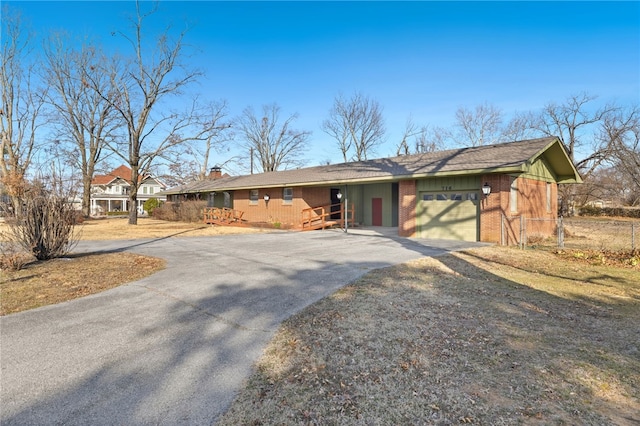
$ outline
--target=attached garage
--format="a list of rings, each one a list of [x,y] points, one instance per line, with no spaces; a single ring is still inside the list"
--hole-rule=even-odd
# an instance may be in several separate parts
[[[417,220],[419,228],[419,236],[423,238],[450,239],[469,241],[479,241],[479,191],[431,191],[429,192],[421,192],[417,208]]]

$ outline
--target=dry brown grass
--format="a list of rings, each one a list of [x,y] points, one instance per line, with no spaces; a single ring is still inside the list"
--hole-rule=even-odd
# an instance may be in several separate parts
[[[577,249],[614,250],[632,250],[633,240],[635,238],[635,248],[640,248],[640,223],[637,219],[625,218],[589,217],[591,218],[578,217],[564,219],[565,233],[565,247]],[[635,233],[635,237],[631,233]]]
[[[19,271],[0,270],[0,315],[5,315],[38,307],[57,303],[99,292],[146,277],[163,268],[165,263],[160,259],[127,253],[113,253],[85,256],[69,255],[64,258],[41,262],[29,262]],[[128,225],[127,218],[112,218],[100,220],[88,220],[75,228],[80,240],[128,239],[174,237],[207,236],[233,233],[264,232],[258,229],[231,227],[220,227],[194,223],[170,222],[156,220],[148,218],[139,218],[138,225],[134,226]],[[19,252],[6,254],[8,262],[3,263],[11,264],[10,260],[21,258],[28,255]],[[6,224],[0,222],[0,236],[6,229]]]
[[[54,304],[103,291],[147,276],[163,268],[166,263],[161,259],[128,253],[113,253],[81,256],[73,256],[28,264],[25,268],[18,271],[3,271],[0,281],[0,315],[5,315],[47,305]]]
[[[100,240],[123,239],[152,238],[159,238],[171,236],[181,237],[204,236],[209,236],[235,233],[248,233],[263,232],[259,229],[246,227],[224,227],[208,225],[201,223],[195,223],[164,221],[148,218],[139,218],[137,225],[133,226],[128,224],[127,218],[107,218],[109,219],[88,220],[77,226],[77,230],[81,240]]]
[[[165,221],[148,218],[138,218],[138,224],[133,226],[128,224],[127,218],[107,218],[105,219],[91,219],[77,225],[74,231],[79,240],[102,240],[125,239],[152,238],[175,237],[209,236],[227,234],[264,232],[263,229],[244,227],[224,227],[195,223]],[[0,222],[0,236],[7,232],[7,227],[6,223]]]
[[[637,425],[640,420],[640,291],[637,268],[615,268],[604,265],[575,264],[550,252],[516,250],[493,247],[428,259],[373,272],[285,322],[257,365],[257,371],[218,425],[300,424],[305,425],[445,425],[465,423],[498,425],[537,424]]]

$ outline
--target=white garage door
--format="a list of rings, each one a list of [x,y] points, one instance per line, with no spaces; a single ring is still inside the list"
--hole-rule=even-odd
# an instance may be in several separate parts
[[[479,232],[478,226],[479,204],[479,193],[475,191],[442,191],[440,192],[421,192],[418,207],[418,221],[420,228],[419,235],[423,238],[450,239],[469,241],[477,241]]]

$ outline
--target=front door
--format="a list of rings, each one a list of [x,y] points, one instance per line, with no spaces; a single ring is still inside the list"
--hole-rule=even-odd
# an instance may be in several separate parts
[[[382,226],[383,221],[382,216],[382,198],[372,198],[372,225],[375,226]]]

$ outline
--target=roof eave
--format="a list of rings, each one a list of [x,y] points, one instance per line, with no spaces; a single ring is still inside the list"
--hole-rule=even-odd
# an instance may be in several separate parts
[[[339,186],[368,183],[385,182],[396,182],[404,180],[418,179],[434,177],[438,177],[468,175],[482,175],[496,173],[515,173],[519,174],[524,172],[523,166],[508,166],[510,167],[470,169],[449,171],[443,171],[432,173],[421,173],[404,175],[386,176],[381,176],[366,178],[340,179],[321,181],[316,181],[292,183],[281,183],[256,186],[225,186],[206,188],[201,188],[189,190],[163,191],[162,193],[166,195],[172,195],[202,193],[221,191],[230,191],[249,190],[258,188],[263,189],[269,189],[289,187],[328,186]]]
[[[584,183],[572,160],[570,158],[565,148],[560,139],[556,137],[553,141],[550,142],[530,159],[529,163],[533,163],[537,159],[546,155],[547,160],[555,166],[556,178],[556,182],[560,184],[575,184]],[[551,155],[552,148],[554,154],[561,153],[561,159],[559,160]],[[559,161],[562,164],[558,164]]]

